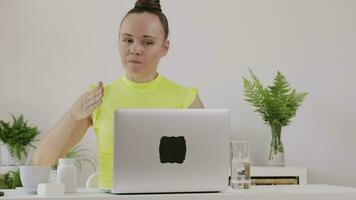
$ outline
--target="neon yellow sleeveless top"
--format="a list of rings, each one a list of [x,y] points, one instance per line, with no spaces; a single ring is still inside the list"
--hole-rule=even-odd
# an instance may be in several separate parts
[[[111,189],[112,185],[113,167],[113,140],[114,118],[114,110],[122,108],[188,108],[196,98],[197,94],[197,89],[184,87],[171,81],[160,75],[157,76],[155,80],[147,83],[138,83],[128,80],[124,74],[117,80],[104,86],[104,94],[102,103],[92,114],[92,119],[98,145],[99,169],[99,187],[103,189]],[[95,85],[91,85],[90,88],[95,88]]]

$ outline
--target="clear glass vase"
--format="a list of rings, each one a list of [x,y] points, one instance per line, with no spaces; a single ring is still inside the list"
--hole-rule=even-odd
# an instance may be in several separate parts
[[[26,161],[26,157],[24,154],[21,159],[18,159],[16,155],[12,155],[10,152],[8,144],[1,143],[0,145],[1,157],[1,165],[6,166],[17,166],[24,165]]]
[[[270,166],[285,166],[284,151],[283,142],[282,144],[281,137],[281,126],[271,126],[272,134],[272,140],[270,145],[270,149],[269,158],[268,162]]]

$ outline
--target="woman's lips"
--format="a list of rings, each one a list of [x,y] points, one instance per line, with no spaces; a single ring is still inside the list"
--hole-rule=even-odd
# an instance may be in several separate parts
[[[142,64],[142,62],[134,60],[130,60],[127,62],[131,63],[136,64]]]

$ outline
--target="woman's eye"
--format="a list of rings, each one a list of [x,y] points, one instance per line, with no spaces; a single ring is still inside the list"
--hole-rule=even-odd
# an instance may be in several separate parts
[[[134,41],[131,39],[123,39],[124,42],[128,43],[132,43]]]
[[[150,41],[145,41],[142,43],[146,46],[152,45],[154,43]]]

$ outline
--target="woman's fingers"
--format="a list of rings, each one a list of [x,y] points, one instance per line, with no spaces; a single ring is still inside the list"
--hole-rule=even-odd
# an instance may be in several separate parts
[[[91,105],[96,103],[97,102],[101,99],[102,99],[103,95],[103,93],[96,93],[98,94],[94,94],[90,95],[89,99],[87,99],[87,104]]]
[[[104,95],[104,88],[102,82],[100,81],[96,89],[92,91],[91,92],[88,96],[88,98],[85,104],[85,108],[91,110],[94,108],[94,109],[101,104],[103,95]]]
[[[103,88],[103,82],[101,81],[99,81],[98,86],[99,88]]]
[[[100,81],[95,89],[91,90],[88,94],[85,102],[84,105],[85,110],[90,114],[102,103],[102,98],[104,94],[104,90],[103,83],[104,82]]]
[[[91,104],[95,103],[97,98],[102,98],[102,97],[104,94],[104,88],[102,82],[100,81],[96,88],[90,91],[86,99],[86,101],[87,101]]]
[[[104,91],[104,88],[103,87],[100,87],[96,88],[90,91],[89,92],[87,99],[88,100],[89,100],[95,97],[95,96],[102,95],[103,95]]]
[[[76,119],[82,119],[88,116],[102,103],[102,99],[104,94],[104,89],[103,82],[99,81],[98,85],[93,89],[86,92],[77,100],[73,108],[73,112]]]
[[[96,88],[96,91],[100,92],[104,92],[104,88],[102,80],[101,82],[100,80]]]
[[[87,110],[90,106],[95,104],[99,102],[100,101],[102,101],[102,97],[104,96],[100,95],[98,96],[96,96],[90,99],[85,102],[85,107]]]
[[[102,95],[103,95],[104,91],[104,89],[102,81],[100,81],[97,86],[96,90],[94,90],[94,92],[95,96]]]
[[[101,98],[100,100],[93,104],[92,104],[87,108],[90,113],[94,111],[102,102]]]

